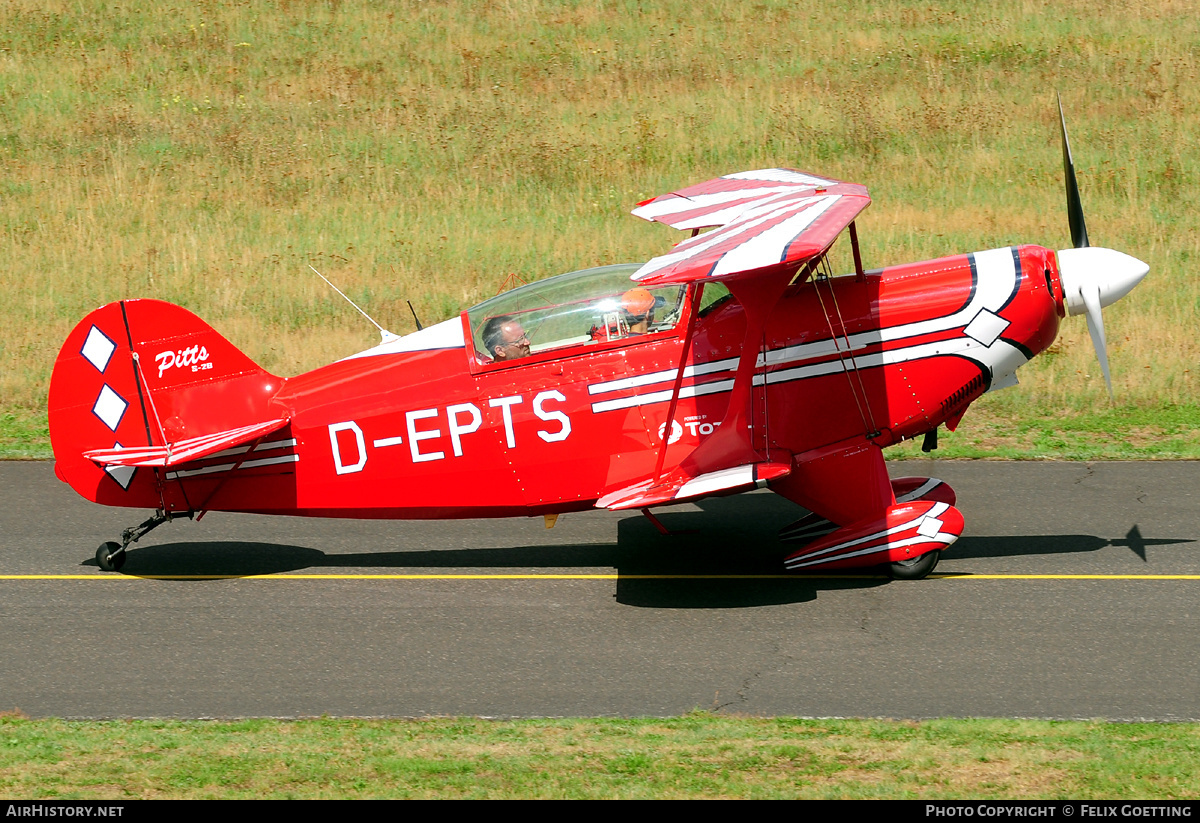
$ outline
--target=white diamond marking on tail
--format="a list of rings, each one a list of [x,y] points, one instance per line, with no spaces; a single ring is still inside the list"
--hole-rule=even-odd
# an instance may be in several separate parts
[[[117,345],[93,324],[81,350],[81,354],[99,371],[104,372]]]
[[[125,466],[105,466],[103,470],[111,477],[125,490],[129,488],[137,467]],[[122,444],[115,442],[113,448],[123,448]]]
[[[116,431],[128,406],[127,402],[105,383],[93,407],[93,411],[112,431]]]

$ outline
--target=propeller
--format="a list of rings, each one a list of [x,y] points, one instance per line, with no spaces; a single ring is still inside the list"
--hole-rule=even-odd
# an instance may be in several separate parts
[[[1061,101],[1059,96],[1060,120],[1068,217],[1073,248],[1056,252],[1067,315],[1086,314],[1088,328],[1111,399],[1113,395],[1102,313],[1102,308],[1110,305],[1129,293],[1148,273],[1150,267],[1141,260],[1112,249],[1090,247]]]

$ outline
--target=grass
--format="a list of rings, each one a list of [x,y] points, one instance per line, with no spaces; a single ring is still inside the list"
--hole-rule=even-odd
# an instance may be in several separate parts
[[[1193,798],[1200,794],[1200,731],[1195,724],[1125,724],[1007,720],[941,720],[929,721],[760,719],[697,713],[666,719],[568,719],[501,721],[461,718],[411,720],[75,721],[26,719],[13,715],[0,720],[0,797],[44,799],[249,798],[649,798],[1168,799]]]
[[[593,264],[642,260],[667,249],[676,236],[625,214],[640,199],[729,171],[785,164],[869,184],[876,202],[859,222],[867,266],[1023,242],[1067,246],[1053,89],[1063,92],[1093,242],[1128,251],[1150,263],[1153,273],[1130,297],[1106,311],[1117,404],[1108,401],[1082,319],[1069,320],[1055,348],[1022,370],[1022,387],[984,399],[963,424],[983,443],[1059,418],[1175,431],[1161,450],[1151,436],[1132,451],[1166,457],[1195,452],[1200,285],[1192,273],[1200,256],[1197,49],[1200,25],[1191,3],[1167,0],[1100,8],[1081,2],[863,2],[843,10],[787,3],[500,0],[485,4],[316,2],[160,4],[11,0],[0,11],[0,228],[6,252],[0,276],[0,455],[45,455],[45,397],[54,356],[70,327],[91,308],[121,297],[152,296],[177,302],[201,315],[268,369],[291,375],[371,344],[372,330],[306,269],[312,263],[397,333],[412,330],[406,299],[428,323],[490,296],[511,271],[532,279]],[[1044,439],[1019,436],[1005,454],[1036,457],[1060,453]]]
[[[979,400],[955,433],[942,433],[941,457],[1200,458],[1200,282],[1194,274],[1200,255],[1200,18],[1185,0],[1111,4],[1034,0],[876,0],[845,6],[723,0],[494,0],[482,3],[302,1],[182,4],[7,0],[0,17],[0,457],[49,457],[45,402],[53,359],[71,327],[93,307],[124,297],[161,297],[198,313],[268,370],[291,375],[373,344],[374,332],[306,269],[312,263],[393,331],[410,332],[409,299],[427,324],[492,295],[510,272],[529,280],[590,265],[648,259],[679,238],[627,215],[636,201],[723,173],[782,164],[870,185],[875,202],[858,223],[867,266],[878,266],[1024,242],[1062,248],[1068,242],[1053,90],[1063,91],[1092,242],[1127,251],[1151,264],[1150,278],[1105,314],[1117,402],[1108,401],[1082,318],[1067,321],[1055,346],[1021,371],[1021,386]],[[975,720],[923,722],[766,720],[700,715],[665,720],[100,722],[0,719],[0,795],[11,797],[1194,797],[1199,795],[1196,726]],[[903,444],[892,456],[919,454],[918,444]]]
[[[938,450],[928,455],[922,452],[920,439],[899,444],[885,452],[888,459],[911,459],[926,456],[942,459],[980,459],[1141,460],[1200,459],[1200,439],[1197,435],[1200,406],[1163,405],[1158,407],[1109,407],[1090,412],[1069,412],[1047,417],[1029,415],[1014,402],[1004,403],[1008,398],[987,398],[971,409],[955,432],[939,430]]]

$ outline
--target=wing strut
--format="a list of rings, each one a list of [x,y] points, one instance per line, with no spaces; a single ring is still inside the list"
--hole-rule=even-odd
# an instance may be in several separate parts
[[[863,379],[854,357],[844,322],[836,298],[836,294],[829,277],[824,273],[813,278],[814,291],[833,337],[837,353],[864,426],[864,433],[869,440],[881,434],[874,423],[874,418]],[[829,289],[841,334],[839,339],[838,331],[834,329],[830,315],[820,294],[820,286],[823,282]],[[828,270],[828,258],[823,256],[822,263]],[[841,352],[844,341],[846,356]]]
[[[700,302],[704,287],[703,281],[689,284],[688,289],[691,304],[690,315],[668,409],[662,442],[657,461],[652,485],[657,484],[661,478],[667,451],[670,441],[671,426],[677,406],[687,358],[689,353],[699,311]]]
[[[222,478],[215,488],[211,491],[198,508],[199,513],[195,520],[199,522],[208,512],[208,507],[217,494],[261,443],[270,432],[265,432],[255,439],[251,445],[236,462],[232,469]],[[180,486],[184,486],[181,481]]]
[[[159,435],[163,442],[169,457],[171,450],[171,445],[167,438],[154,402],[152,393],[140,363],[139,353],[135,350],[132,354],[135,370],[140,380],[139,389],[143,384],[145,388],[145,397],[148,402],[158,430]]]
[[[849,225],[849,233],[855,266],[856,278],[857,282],[864,282],[866,277],[861,258],[861,255],[855,221],[851,221]]]
[[[153,415],[159,436],[169,456],[170,445],[159,417],[147,379],[141,365],[138,350],[134,347],[125,304],[123,299],[120,304],[135,376],[135,383],[142,412],[147,438],[147,447],[153,447],[154,443],[147,412],[147,402]],[[165,493],[166,480],[162,471],[156,467],[152,469],[161,512],[168,512],[170,508],[167,503]],[[164,520],[152,518],[139,526],[138,530],[145,529],[131,538],[134,542],[143,534],[158,526]],[[123,538],[122,551],[129,542],[127,533]],[[180,489],[186,502],[186,492],[180,485]],[[169,513],[165,518],[170,519]]]

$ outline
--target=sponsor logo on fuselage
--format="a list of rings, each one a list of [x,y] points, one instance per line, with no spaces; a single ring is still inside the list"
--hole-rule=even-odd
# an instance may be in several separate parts
[[[674,444],[682,438],[685,430],[692,438],[705,437],[712,434],[721,425],[721,421],[706,422],[707,415],[699,415],[685,418],[682,424],[677,420],[672,420],[669,443]],[[666,422],[659,425],[657,430],[658,440],[662,440],[666,431]]]

